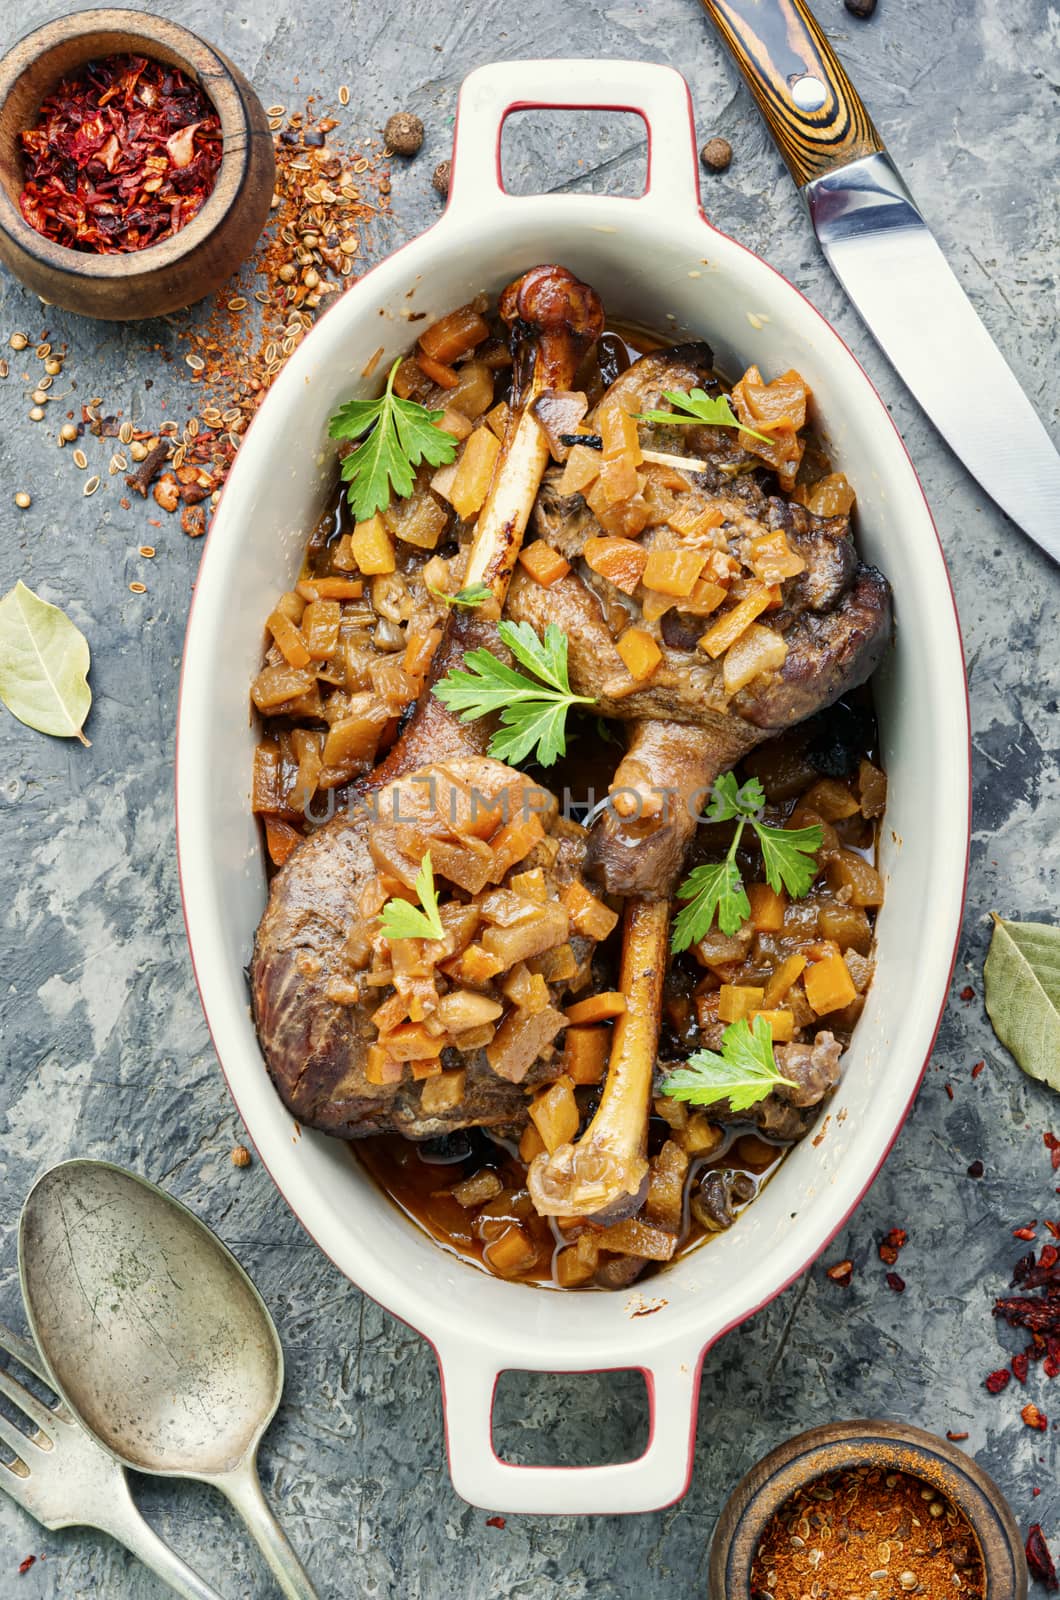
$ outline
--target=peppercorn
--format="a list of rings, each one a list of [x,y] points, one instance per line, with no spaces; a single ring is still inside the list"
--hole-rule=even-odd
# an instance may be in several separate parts
[[[844,0],[845,9],[852,15],[861,19],[866,19],[872,16],[876,8],[877,0]]]
[[[32,503],[30,494],[24,491],[20,491],[15,494],[14,498],[16,506],[21,509],[28,509]]]
[[[709,171],[720,172],[726,170],[731,163],[733,153],[731,145],[726,139],[716,136],[709,139],[701,148],[700,157],[702,163]]]
[[[409,112],[396,112],[387,121],[383,131],[385,144],[396,154],[410,157],[416,154],[422,146],[424,135],[423,123],[419,117]]]
[[[251,1163],[251,1156],[249,1151],[244,1145],[236,1145],[231,1152],[231,1164],[237,1168],[247,1168]]]
[[[436,192],[443,197],[448,196],[450,186],[452,165],[451,160],[444,160],[437,165],[432,176],[432,185]]]

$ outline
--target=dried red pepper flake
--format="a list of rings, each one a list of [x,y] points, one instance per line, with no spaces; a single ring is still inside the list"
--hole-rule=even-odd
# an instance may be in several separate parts
[[[1051,1380],[1060,1374],[1060,1358],[1052,1355],[1049,1355],[1044,1358],[1042,1365],[1045,1376]]]
[[[1060,1223],[1046,1219],[1044,1225],[1054,1239],[1060,1239]],[[1047,1249],[1051,1247],[1044,1247]]]
[[[952,1431],[948,1430],[946,1434],[947,1441],[956,1442],[961,1442],[967,1440],[970,1436],[968,1431]]]
[[[905,1229],[897,1227],[892,1227],[881,1241],[878,1247],[879,1258],[887,1265],[892,1266],[896,1264],[899,1253],[908,1241],[908,1235]]]
[[[506,1518],[499,1516],[491,1516],[486,1519],[486,1526],[502,1530],[506,1528]]]
[[[1044,1132],[1043,1137],[1043,1143],[1050,1152],[1052,1169],[1055,1171],[1060,1170],[1060,1138],[1051,1132]]]
[[[954,1090],[951,1083],[947,1082],[944,1086],[945,1091],[949,1099],[952,1101],[954,1100]]]
[[[990,1394],[995,1395],[1001,1393],[1009,1384],[1012,1376],[1008,1368],[1000,1368],[989,1374],[984,1381],[984,1386]]]
[[[18,1567],[18,1571],[20,1575],[26,1575],[37,1561],[36,1555],[29,1555],[21,1561]]]
[[[967,1167],[967,1175],[974,1179],[980,1179],[984,1176],[985,1168],[983,1161],[977,1158]]]
[[[827,1275],[830,1280],[842,1287],[849,1286],[852,1280],[853,1272],[853,1262],[849,1259],[845,1259],[834,1264],[826,1269]]]
[[[1021,1384],[1026,1384],[1029,1368],[1029,1355],[1026,1351],[1014,1355],[1010,1364],[1013,1374]]]
[[[1055,1592],[1060,1588],[1057,1577],[1055,1565],[1040,1525],[1034,1523],[1029,1530],[1025,1551],[1028,1568],[1031,1576],[1034,1580],[1043,1584],[1048,1591]]]
[[[1023,1241],[1028,1242],[1035,1240],[1037,1222],[1033,1224],[1022,1226],[1012,1230],[1012,1236]]]
[[[1026,1426],[1037,1431],[1046,1432],[1048,1425],[1047,1419],[1034,1402],[1029,1402],[1021,1409],[1021,1418]]]
[[[104,254],[136,252],[173,235],[190,222],[213,190],[223,154],[220,119],[203,90],[176,67],[137,56],[115,55],[90,62],[60,82],[41,104],[35,126],[19,134],[26,173],[18,204],[26,221],[44,237],[75,251]]]
[[[885,1276],[885,1280],[889,1288],[896,1293],[904,1293],[906,1286],[906,1282],[899,1274],[893,1271],[888,1271]]]
[[[977,1079],[980,1074],[984,1071],[986,1065],[985,1060],[981,1060],[974,1064],[971,1070],[971,1076],[973,1080]]]
[[[970,985],[966,985],[960,992],[960,999],[965,1002],[968,1002],[975,998],[975,989]]]

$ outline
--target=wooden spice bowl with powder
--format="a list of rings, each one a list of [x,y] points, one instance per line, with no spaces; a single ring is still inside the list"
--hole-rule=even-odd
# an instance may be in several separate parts
[[[105,320],[141,319],[185,307],[221,286],[251,253],[268,215],[274,187],[275,161],[267,117],[256,94],[238,68],[202,39],[174,22],[136,10],[100,9],[59,18],[27,34],[0,62],[0,260],[46,303]],[[41,140],[41,115],[56,116],[56,97],[66,103],[65,124],[88,115],[83,103],[106,82],[108,67],[128,78],[130,63],[143,67],[143,82],[134,88],[133,114],[112,118],[114,130],[87,173],[96,179],[58,198],[69,224],[50,226],[57,215],[32,184],[26,141]],[[176,92],[197,97],[199,119],[177,129],[168,155],[135,131],[161,96],[173,99]],[[168,201],[173,223],[164,231],[150,215],[155,189]],[[138,144],[143,146],[143,182],[125,178]],[[69,247],[68,238],[99,238],[101,227],[109,231],[106,245]],[[111,88],[100,97],[101,121],[114,94]],[[198,169],[209,154],[208,169],[200,183]],[[100,216],[86,218],[85,208],[95,206]]]
[[[1027,1571],[1019,1533],[1011,1511],[993,1480],[961,1449],[920,1429],[884,1421],[850,1421],[817,1428],[784,1443],[751,1469],[730,1497],[716,1528],[710,1555],[708,1600],[942,1600],[1027,1600]]]

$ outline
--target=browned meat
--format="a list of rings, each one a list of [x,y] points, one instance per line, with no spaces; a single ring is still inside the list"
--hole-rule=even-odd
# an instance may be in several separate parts
[[[429,819],[433,827],[452,817],[463,792],[472,787],[491,805],[507,804],[516,817],[529,779],[490,759],[466,757],[413,774],[377,792],[371,828],[368,806],[352,816],[340,815],[301,845],[274,879],[268,907],[258,930],[250,972],[253,1013],[269,1070],[286,1105],[301,1122],[349,1139],[389,1130],[424,1139],[467,1125],[521,1125],[526,1119],[527,1089],[559,1073],[551,1042],[565,1020],[555,1004],[531,1020],[529,1058],[514,1065],[524,1073],[517,1083],[498,1075],[481,1047],[469,1053],[445,1050],[442,1067],[467,1069],[465,1092],[457,1104],[427,1115],[421,1107],[422,1082],[374,1083],[366,1075],[368,1048],[378,1037],[371,1015],[390,990],[364,985],[365,940],[374,936],[360,904],[363,890],[379,869],[381,855],[389,859],[407,819]],[[546,839],[513,870],[542,866],[553,901],[563,886],[580,876],[586,850],[583,830],[557,817],[555,804],[544,816]],[[554,1001],[586,979],[592,943],[575,935],[570,939],[579,967],[575,977],[549,988]]]

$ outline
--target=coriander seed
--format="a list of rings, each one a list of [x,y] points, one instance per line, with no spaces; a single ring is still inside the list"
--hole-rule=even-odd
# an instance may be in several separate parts
[[[25,350],[29,343],[27,336],[19,331],[11,334],[9,341],[9,346],[12,350],[19,351]]]
[[[17,491],[14,497],[14,500],[17,507],[21,509],[27,509],[32,505],[32,500],[29,493],[25,491]]]
[[[249,1167],[252,1158],[248,1149],[242,1145],[236,1145],[231,1152],[231,1162],[234,1167],[242,1169]]]
[[[30,421],[38,422],[44,419],[45,413],[43,407],[39,405],[35,405],[30,410],[28,414]]]

